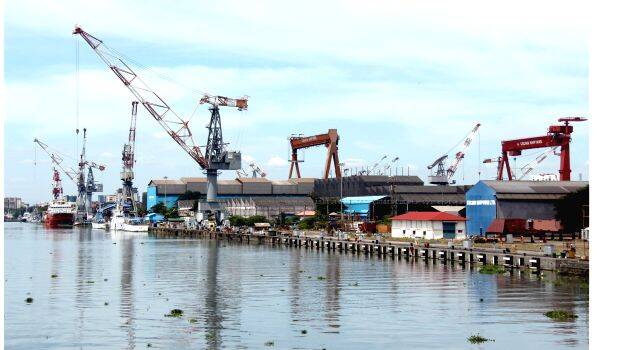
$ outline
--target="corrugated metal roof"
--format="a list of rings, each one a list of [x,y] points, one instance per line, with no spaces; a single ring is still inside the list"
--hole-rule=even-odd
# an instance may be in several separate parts
[[[184,185],[185,183],[179,180],[175,179],[165,179],[167,180],[161,179],[155,179],[150,181],[149,186],[154,185],[158,186],[159,185]]]
[[[588,181],[559,181],[555,182],[551,181],[508,181],[482,180],[486,185],[494,190],[498,194],[512,193],[555,194],[564,194],[576,191],[589,185]]]
[[[185,183],[206,183],[207,181],[207,177],[183,177],[179,180]]]
[[[555,200],[564,196],[564,194],[539,193],[538,193],[503,193],[495,195],[498,199],[517,200]]]
[[[391,220],[398,220],[421,221],[466,221],[466,218],[459,216],[443,212],[407,212],[407,213],[392,217]]]
[[[395,196],[398,201],[413,203],[417,203],[447,205],[465,205],[466,201],[465,194],[460,194],[444,193],[442,194],[398,194]]]
[[[270,181],[268,179],[259,177],[261,178],[238,178],[236,179],[242,183],[270,183]]]

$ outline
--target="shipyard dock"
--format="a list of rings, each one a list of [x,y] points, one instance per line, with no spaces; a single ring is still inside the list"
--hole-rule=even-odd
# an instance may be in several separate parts
[[[345,254],[361,254],[385,258],[428,261],[444,263],[476,264],[487,265],[498,265],[513,269],[547,270],[571,275],[588,276],[589,270],[589,262],[584,260],[564,258],[549,256],[543,253],[528,251],[511,252],[507,249],[469,248],[464,246],[462,242],[445,245],[421,244],[387,241],[383,242],[372,240],[356,240],[339,239],[335,237],[296,235],[278,233],[274,235],[216,232],[178,228],[165,228],[151,227],[148,235],[159,238],[196,238],[220,240],[250,244],[265,244],[275,246],[285,246],[302,249],[312,249],[320,251],[337,252]]]

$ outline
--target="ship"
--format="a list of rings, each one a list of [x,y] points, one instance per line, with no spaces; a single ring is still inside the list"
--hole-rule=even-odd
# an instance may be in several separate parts
[[[75,203],[62,200],[56,200],[49,202],[47,211],[44,216],[44,225],[48,228],[72,227],[74,223],[76,209],[75,207]]]

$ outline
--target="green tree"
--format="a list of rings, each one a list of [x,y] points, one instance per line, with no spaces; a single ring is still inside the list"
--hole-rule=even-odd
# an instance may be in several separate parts
[[[150,208],[150,212],[161,214],[166,216],[167,210],[167,208],[163,202],[158,202],[158,203],[154,205]]]
[[[229,221],[231,226],[239,227],[246,226],[246,220],[244,217],[237,215],[233,215],[229,217]]]
[[[555,201],[554,205],[556,213],[556,219],[560,221],[563,227],[564,232],[569,233],[574,233],[578,232],[589,225],[588,218],[584,219],[584,214],[588,215],[587,209],[589,202],[589,185],[577,191],[568,194]]]

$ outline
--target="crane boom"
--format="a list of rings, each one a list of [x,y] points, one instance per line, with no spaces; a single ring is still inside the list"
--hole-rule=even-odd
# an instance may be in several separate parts
[[[218,170],[240,170],[241,152],[227,151],[223,140],[219,107],[235,107],[239,110],[247,110],[248,96],[236,99],[208,94],[202,94],[198,104],[210,104],[211,118],[208,127],[208,139],[203,153],[200,146],[196,144],[189,126],[189,121],[179,116],[153,89],[149,87],[125,61],[121,54],[109,48],[100,40],[86,32],[81,27],[76,26],[73,32],[74,35],[80,35],[101,59],[122,82],[175,142],[204,170],[207,178],[206,199],[207,204],[203,210],[207,212],[211,211],[220,212],[220,206],[217,201],[217,184]]]
[[[447,174],[449,181],[453,177],[457,170],[458,166],[462,160],[465,156],[465,153],[469,147],[476,133],[481,125],[480,123],[477,123],[468,135],[464,140],[460,151],[456,153],[455,158],[450,166],[447,170]]]
[[[557,148],[557,146],[550,148],[538,156],[531,162],[525,165],[521,168],[522,173],[518,180],[521,180],[526,177],[529,173],[533,171],[536,166],[546,159],[548,155],[554,153]]]
[[[74,30],[73,34],[78,34],[83,38],[102,60],[122,82],[169,135],[199,164],[202,169],[208,168],[208,164],[201,151],[200,147],[195,144],[191,131],[188,126],[188,122],[175,113],[165,101],[153,90],[148,85],[142,81],[134,71],[119,55],[109,48],[100,40],[86,32],[81,28],[77,26]],[[205,101],[212,101],[210,98]]]
[[[53,163],[57,165],[66,176],[73,182],[77,184],[76,175],[76,171],[70,168],[71,172],[75,173],[73,175],[64,167],[63,167],[61,163],[63,160],[59,155],[55,153],[50,151],[48,148],[49,146],[36,138],[35,137],[34,142],[37,143],[46,153],[51,159]]]
[[[431,171],[431,175],[429,175],[429,182],[432,184],[443,185],[447,185],[450,183],[455,183],[455,181],[450,181],[456,172],[460,163],[465,156],[465,153],[469,147],[476,133],[481,125],[480,123],[476,123],[476,124],[467,135],[459,144],[462,144],[461,149],[456,153],[452,163],[446,170],[445,166],[445,162],[448,157],[447,153],[436,159],[432,164],[427,167]],[[436,171],[433,174],[432,169],[437,167]],[[455,148],[458,144],[452,147]]]

